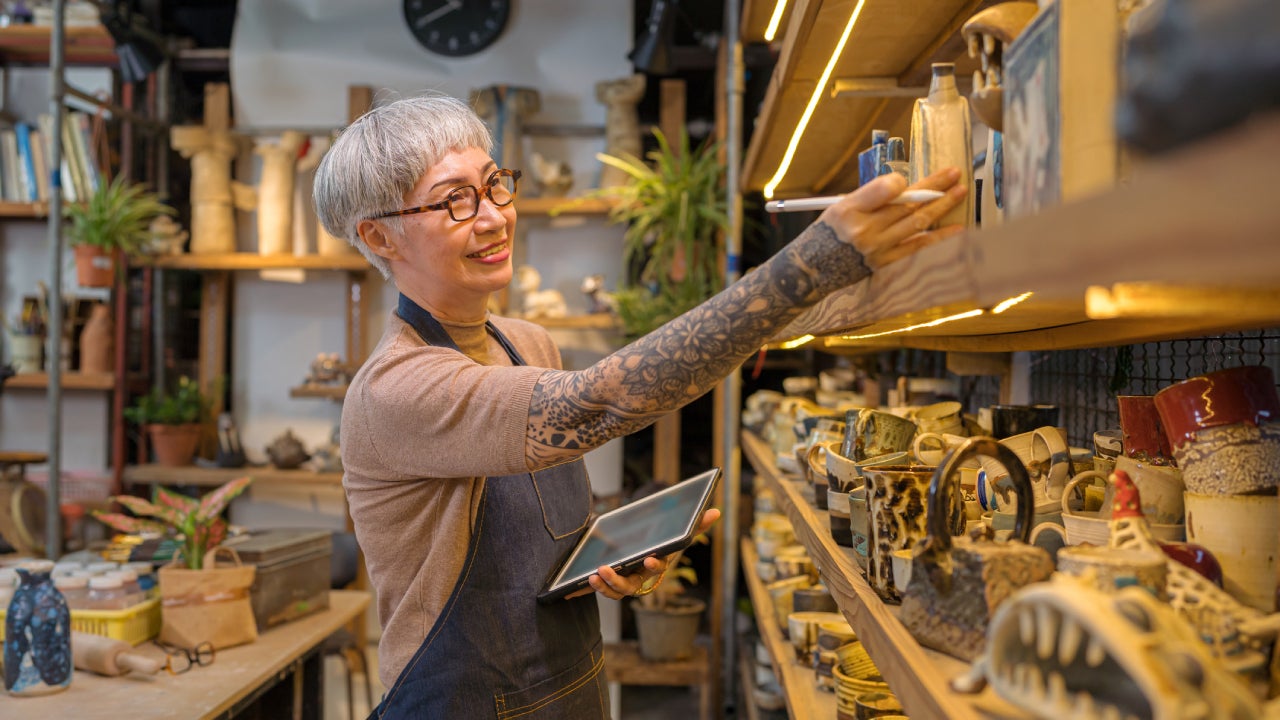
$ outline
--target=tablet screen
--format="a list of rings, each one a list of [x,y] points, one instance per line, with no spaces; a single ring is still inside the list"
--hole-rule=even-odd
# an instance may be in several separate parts
[[[714,483],[720,472],[717,468],[688,479],[671,487],[600,516],[549,585],[553,588],[589,577],[602,565],[617,566],[633,559],[646,557],[660,551],[673,552],[693,537],[703,512],[709,504]]]

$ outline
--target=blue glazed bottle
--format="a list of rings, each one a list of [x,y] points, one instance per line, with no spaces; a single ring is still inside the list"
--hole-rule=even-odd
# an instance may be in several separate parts
[[[5,688],[11,695],[40,695],[59,691],[69,686],[72,678],[72,660],[70,644],[70,612],[63,596],[51,581],[52,561],[30,561],[17,567],[20,582],[11,599],[5,620],[4,661]]]

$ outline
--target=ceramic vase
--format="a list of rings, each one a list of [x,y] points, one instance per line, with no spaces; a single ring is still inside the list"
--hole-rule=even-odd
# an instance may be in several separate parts
[[[960,183],[970,190],[969,194],[936,224],[940,227],[957,224],[967,226],[973,223],[973,208],[972,131],[968,99],[960,94],[955,83],[955,63],[933,63],[930,89],[927,97],[916,101],[912,117],[910,145],[910,182],[914,184],[934,172],[949,167],[957,167],[961,173]]]
[[[89,316],[79,337],[80,359],[80,372],[85,373],[107,374],[113,372],[113,324],[109,306],[104,303],[95,303],[91,308]]]
[[[70,642],[70,613],[64,597],[51,581],[52,561],[30,561],[16,568],[21,581],[11,599],[5,620],[4,665],[5,688],[12,695],[25,696],[46,694],[62,690],[70,685],[72,677],[72,660]]]

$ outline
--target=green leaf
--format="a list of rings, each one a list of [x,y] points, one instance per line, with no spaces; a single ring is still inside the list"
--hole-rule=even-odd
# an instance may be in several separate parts
[[[247,476],[227,482],[215,491],[206,495],[201,499],[199,508],[195,518],[200,521],[206,521],[219,515],[229,502],[243,492],[253,480]]]

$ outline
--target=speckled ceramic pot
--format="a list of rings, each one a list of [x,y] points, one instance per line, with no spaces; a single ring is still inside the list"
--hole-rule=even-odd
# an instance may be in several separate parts
[[[21,582],[13,594],[5,620],[4,661],[5,689],[12,695],[24,696],[46,694],[66,689],[72,681],[72,661],[70,643],[70,616],[66,601],[51,581],[52,561],[31,561],[16,568]]]
[[[1247,366],[1209,373],[1166,387],[1155,395],[1155,401],[1188,493],[1230,495],[1259,493],[1280,487],[1280,401],[1272,371],[1264,366]]]

